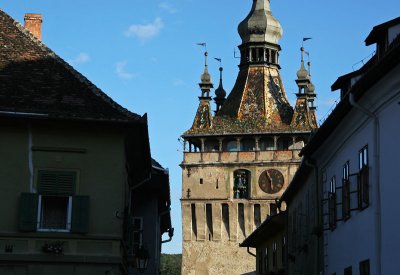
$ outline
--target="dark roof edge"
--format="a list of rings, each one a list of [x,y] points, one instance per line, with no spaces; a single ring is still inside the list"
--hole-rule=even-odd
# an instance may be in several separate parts
[[[261,234],[267,227],[271,222],[283,220],[285,219],[287,215],[287,211],[284,211],[272,216],[270,216],[257,228],[241,243],[238,245],[241,247],[255,247],[255,245],[253,245],[253,241],[258,237],[258,234]]]
[[[40,40],[36,38],[33,34],[7,13],[2,9],[0,7],[0,12],[4,12],[2,13],[11,20],[21,33],[28,37],[31,41],[41,48],[44,53],[58,62],[62,65],[77,78],[80,82],[86,84],[89,90],[90,90],[96,95],[102,98],[105,102],[109,103],[112,107],[124,114],[128,117],[139,120],[141,116],[128,110],[117,103],[110,97],[95,85],[83,75],[76,70],[53,51]]]
[[[378,37],[382,31],[386,30],[394,25],[399,24],[400,22],[400,17],[398,17],[396,18],[391,20],[376,26],[375,26],[365,40],[366,47],[367,46],[368,46],[378,42],[377,37],[378,39]]]
[[[46,114],[33,113],[17,112],[0,112],[0,118],[5,118],[22,119],[27,120],[25,119],[40,121],[65,121],[88,122],[99,123],[124,124],[147,124],[147,112],[143,116],[137,115],[138,117],[133,118],[124,120],[120,119],[100,119],[88,118],[72,117],[54,116],[50,116]]]
[[[301,163],[293,178],[288,187],[282,195],[280,199],[280,201],[290,202],[293,197],[301,188],[305,182],[304,179],[308,176],[312,169],[312,164],[308,163],[309,159],[303,158]]]

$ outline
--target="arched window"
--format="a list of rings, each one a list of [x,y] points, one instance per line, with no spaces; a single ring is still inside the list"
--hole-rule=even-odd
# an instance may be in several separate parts
[[[268,137],[270,138],[262,138],[259,142],[260,151],[261,150],[273,150],[275,149],[274,140],[275,139]]]
[[[251,172],[247,170],[241,169],[234,171],[233,175],[234,177],[234,181],[233,192],[234,198],[239,199],[244,199],[249,197],[250,192],[250,188]]]
[[[254,151],[255,149],[255,141],[252,139],[243,139],[240,144],[241,146],[241,151]]]
[[[278,139],[278,150],[289,150],[289,147],[291,147],[293,142],[292,138],[286,137],[282,137]]]

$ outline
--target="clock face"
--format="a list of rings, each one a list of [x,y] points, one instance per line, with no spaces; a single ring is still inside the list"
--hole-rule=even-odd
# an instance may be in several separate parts
[[[261,173],[261,174],[259,178],[259,186],[263,191],[267,193],[272,194],[279,192],[283,187],[284,183],[284,178],[281,172],[275,169],[270,169]]]

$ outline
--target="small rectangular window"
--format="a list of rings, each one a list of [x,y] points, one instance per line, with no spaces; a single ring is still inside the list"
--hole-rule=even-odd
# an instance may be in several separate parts
[[[222,232],[226,232],[226,236],[228,237],[229,240],[230,231],[229,222],[229,208],[228,204],[224,203],[222,205],[222,220],[224,225],[225,231]]]
[[[269,258],[268,247],[265,248],[264,259],[264,263],[263,274],[268,272],[269,270],[269,266],[268,262]]]
[[[349,161],[348,161],[344,164],[343,168],[342,187],[342,203],[343,219],[346,220],[350,218],[350,189],[349,170]]]
[[[132,220],[132,225],[133,243],[133,247],[134,251],[137,251],[143,244],[143,218],[141,217],[133,217]]]
[[[72,203],[72,197],[75,193],[76,186],[77,172],[73,171],[41,170],[38,170],[37,175],[38,204],[37,225],[38,231],[46,231],[69,232],[71,229]]]
[[[330,191],[328,194],[329,215],[329,226],[331,230],[334,230],[336,227],[337,216],[336,199],[336,178],[337,177],[333,176],[330,183]]]
[[[213,236],[213,228],[212,211],[212,205],[210,204],[206,204],[206,209],[205,207],[206,213],[206,217],[207,229],[208,237],[209,241],[211,241]]]
[[[255,227],[259,227],[261,224],[261,215],[260,204],[254,204],[254,223]]]
[[[37,227],[39,231],[64,231],[68,232],[71,228],[71,224],[72,196],[47,196],[39,195],[38,220],[38,227]]]
[[[358,196],[358,204],[360,210],[367,208],[369,205],[369,174],[368,153],[368,146],[363,147],[359,152],[359,169]]]
[[[203,184],[203,178],[200,178],[200,184]]]
[[[368,258],[367,260],[361,261],[359,264],[360,275],[370,275],[370,262]]]
[[[197,235],[197,225],[196,212],[196,208],[195,204],[191,204],[191,217],[192,231],[196,239]]]

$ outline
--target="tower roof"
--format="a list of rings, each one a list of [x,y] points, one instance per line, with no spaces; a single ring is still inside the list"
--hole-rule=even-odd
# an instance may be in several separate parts
[[[190,130],[185,132],[183,136],[218,135],[245,134],[310,132],[312,128],[308,118],[301,115],[296,116],[296,124],[292,123],[294,111],[288,100],[279,70],[279,53],[280,47],[278,43],[282,35],[282,29],[278,21],[271,15],[270,0],[254,0],[250,13],[239,25],[238,30],[243,42],[239,47],[241,54],[240,70],[237,77],[236,82],[231,92],[221,106],[217,106],[217,111],[214,117],[209,119],[213,123],[205,123],[209,112],[204,99],[196,114],[195,122]],[[302,57],[302,64],[299,75],[300,80],[309,82],[309,75],[304,66],[304,61]],[[306,98],[296,108],[302,112],[304,108],[308,108],[308,102]],[[221,89],[216,90],[217,99],[224,94]]]
[[[270,7],[270,0],[253,0],[253,4],[250,12],[246,18],[239,24],[238,29],[239,34],[242,40],[243,44],[251,42],[265,42],[275,44],[279,44],[279,41],[283,34],[283,30],[278,20],[272,15]]]

